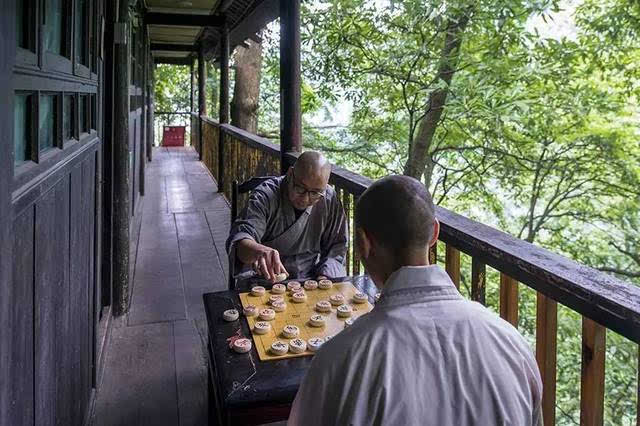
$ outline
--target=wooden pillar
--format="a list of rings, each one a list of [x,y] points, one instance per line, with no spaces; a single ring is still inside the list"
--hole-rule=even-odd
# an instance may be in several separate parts
[[[228,25],[225,18],[221,29],[220,54],[220,83],[219,124],[228,124],[229,120],[229,60],[230,54]],[[223,192],[224,186],[225,167],[224,160],[224,133],[221,126],[219,127],[218,148],[218,192]]]
[[[195,103],[194,105],[195,97],[195,91],[196,85],[194,69],[194,63],[195,59],[191,56],[190,69],[190,112],[195,112]]]
[[[17,290],[12,278],[13,266],[12,208],[11,195],[13,180],[14,164],[14,141],[13,137],[14,125],[14,95],[12,85],[13,64],[16,53],[15,24],[15,10],[16,2],[12,0],[0,0],[0,7],[3,12],[0,16],[0,26],[4,35],[0,38],[0,50],[4,59],[0,62],[0,98],[4,100],[3,107],[0,111],[0,379],[0,425],[19,424],[20,420],[12,416],[16,410],[12,407],[11,396],[15,390],[14,385],[11,381],[12,357],[12,330],[25,326],[22,324],[13,324],[13,292]]]
[[[154,83],[154,71],[155,67],[153,58],[149,49],[147,57],[148,58],[147,67],[147,106],[148,104],[147,113],[147,153],[148,161],[152,162],[152,151],[154,143],[155,132],[154,119],[154,92],[155,88]]]
[[[281,21],[280,44],[280,113],[281,173],[285,174],[290,165],[286,159],[286,153],[290,151],[302,152],[301,135],[301,92],[300,59],[300,0],[280,0],[280,17]]]
[[[114,225],[113,248],[114,253],[113,266],[114,286],[113,311],[116,316],[120,316],[126,313],[129,307],[129,231],[130,209],[129,156],[129,69],[128,62],[130,57],[129,46],[129,21],[128,0],[119,0],[118,23],[120,36],[115,41],[114,104],[114,129],[113,148],[114,160],[113,187],[114,193],[113,216]]]
[[[146,98],[147,92],[147,66],[148,62],[147,55],[148,37],[146,24],[142,26],[142,46],[133,46],[140,52],[139,56],[142,61],[141,97],[142,95],[140,122],[141,126],[140,143],[141,152],[140,159],[139,184],[139,189],[141,197],[145,195],[145,171],[147,152],[147,135],[146,126],[147,114],[146,116],[147,108]]]
[[[198,112],[200,117],[207,115],[206,114],[206,69],[204,55],[204,45],[201,43],[198,50]],[[198,148],[200,162],[202,161],[203,141],[203,132],[202,119],[200,118],[198,119],[199,126],[199,150]]]

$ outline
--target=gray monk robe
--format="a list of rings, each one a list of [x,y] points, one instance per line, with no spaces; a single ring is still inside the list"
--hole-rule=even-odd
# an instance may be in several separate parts
[[[311,206],[297,214],[288,197],[287,176],[281,176],[265,181],[251,193],[246,206],[232,225],[226,246],[235,275],[242,271],[250,270],[250,265],[242,265],[235,255],[235,242],[247,238],[264,245],[278,250],[282,263],[291,277],[314,277],[321,274],[330,277],[340,277],[346,275],[344,263],[347,246],[347,224],[343,209],[335,192],[331,187],[327,187],[325,196]]]

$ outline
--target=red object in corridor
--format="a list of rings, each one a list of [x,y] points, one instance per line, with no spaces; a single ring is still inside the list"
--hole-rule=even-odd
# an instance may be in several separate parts
[[[185,132],[186,126],[163,126],[163,131],[162,146],[184,146]]]

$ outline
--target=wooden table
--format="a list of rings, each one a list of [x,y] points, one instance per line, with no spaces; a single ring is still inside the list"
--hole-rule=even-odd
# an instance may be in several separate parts
[[[242,316],[239,321],[227,322],[222,319],[222,314],[225,310],[234,308],[242,312],[238,293],[247,291],[256,283],[256,279],[250,279],[238,284],[238,290],[209,293],[203,295],[207,319],[209,339],[209,418],[212,425],[255,425],[288,419],[290,407],[300,384],[310,365],[312,357],[302,357],[273,361],[261,361],[254,346],[249,354],[237,354],[229,348],[227,339],[235,334],[239,328],[242,335],[250,338],[251,334],[246,320]],[[369,295],[370,303],[375,304],[374,298],[377,288],[367,276],[358,276],[332,280],[336,282],[350,281],[360,290]]]

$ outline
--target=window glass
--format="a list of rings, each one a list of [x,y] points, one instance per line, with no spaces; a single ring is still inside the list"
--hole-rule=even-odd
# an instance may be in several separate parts
[[[15,95],[14,112],[14,154],[15,164],[19,164],[30,159],[30,133],[30,101],[31,95],[21,94]]]
[[[87,32],[87,0],[76,0],[75,5],[75,33],[76,61],[81,64],[88,65],[87,56],[87,50],[89,35]]]
[[[89,132],[88,125],[87,115],[88,111],[88,96],[83,94],[80,98],[79,117],[80,131],[83,133]]]
[[[26,27],[25,22],[25,10],[24,1],[18,0],[16,10],[16,32],[17,46],[27,48],[27,40],[25,34]]]
[[[64,97],[63,128],[64,132],[63,133],[64,140],[68,140],[75,137],[75,107],[74,96],[70,95],[65,95]]]
[[[39,112],[39,149],[42,151],[49,149],[55,146],[56,132],[56,99],[55,95],[40,95]]]
[[[64,53],[63,45],[64,41],[63,20],[63,0],[46,0],[46,10],[44,32],[44,46],[46,50],[59,55]]]

